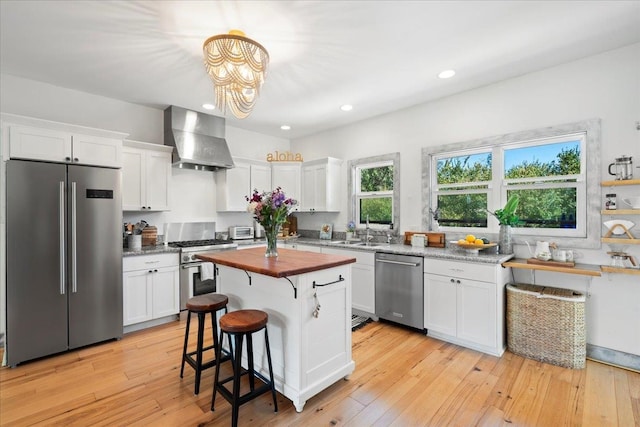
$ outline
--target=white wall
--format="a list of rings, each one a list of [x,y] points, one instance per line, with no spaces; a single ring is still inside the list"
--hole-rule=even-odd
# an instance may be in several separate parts
[[[634,123],[640,119],[640,43],[498,83],[304,138],[293,140],[290,150],[303,153],[305,158],[336,157],[345,160],[342,174],[346,176],[346,160],[394,152],[401,152],[401,232],[419,228],[421,223],[421,148],[475,139],[595,118],[602,118],[601,176],[607,180],[607,165],[621,154],[632,155],[636,165],[640,165],[640,135]],[[555,274],[550,277],[542,275],[535,277],[536,282],[568,286],[591,293],[587,306],[588,324],[588,343],[640,356],[640,281],[637,276],[615,274],[591,280],[581,277]],[[603,245],[601,250],[581,250],[582,262],[597,264],[609,264],[608,245]],[[328,216],[300,214],[298,228],[317,229]],[[335,229],[342,231],[349,218],[347,211],[331,218]],[[639,187],[616,187],[616,194],[640,195]],[[515,280],[531,282],[532,278],[528,272],[518,271]],[[640,245],[628,245],[627,251],[640,258]],[[516,254],[521,257],[529,257],[525,247],[516,247]],[[640,217],[636,215],[634,222],[639,223],[633,233],[640,235]],[[345,187],[343,198],[345,207],[348,195]],[[635,173],[640,177],[640,169],[635,169]]]

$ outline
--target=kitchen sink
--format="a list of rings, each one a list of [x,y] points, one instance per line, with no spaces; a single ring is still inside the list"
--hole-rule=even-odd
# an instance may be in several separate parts
[[[361,247],[378,248],[387,248],[390,246],[387,244],[371,243],[367,244],[366,242],[350,240],[352,241],[332,241],[331,243],[336,245],[355,246]]]
[[[333,241],[330,243],[335,244],[342,245],[357,246],[364,245],[364,242],[358,241]]]

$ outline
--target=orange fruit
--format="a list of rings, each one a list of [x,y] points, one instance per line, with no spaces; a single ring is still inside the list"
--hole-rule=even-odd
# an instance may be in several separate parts
[[[476,239],[474,242],[475,245],[484,245],[484,241],[481,239]]]
[[[476,239],[476,237],[474,235],[470,234],[466,236],[465,240],[469,243],[474,243]]]
[[[465,244],[468,242],[464,239],[459,239],[458,242],[458,244]]]

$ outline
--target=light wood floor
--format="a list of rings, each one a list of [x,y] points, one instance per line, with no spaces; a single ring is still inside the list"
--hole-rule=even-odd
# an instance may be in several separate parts
[[[372,323],[353,333],[353,356],[357,368],[348,381],[341,380],[308,401],[302,413],[297,413],[289,400],[278,394],[279,413],[274,413],[269,393],[240,407],[240,425],[371,426],[457,425],[462,426],[640,426],[640,374],[589,361],[585,370],[570,370],[525,359],[507,352],[503,357],[497,358],[449,344],[385,323]],[[123,339],[0,370],[0,425],[92,425],[230,426],[230,405],[218,395],[215,412],[209,411],[212,394],[213,369],[204,372],[200,395],[193,395],[193,370],[186,366],[184,380],[179,378],[180,361],[185,320],[126,335]]]

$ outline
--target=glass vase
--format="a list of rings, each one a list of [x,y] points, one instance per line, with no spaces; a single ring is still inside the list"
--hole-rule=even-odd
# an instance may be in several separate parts
[[[278,225],[271,227],[265,227],[265,235],[267,244],[266,248],[265,257],[269,258],[273,258],[278,257],[277,246],[277,237],[279,226]]]
[[[500,225],[498,241],[498,254],[512,254],[513,252],[512,230],[511,226],[502,224]]]

